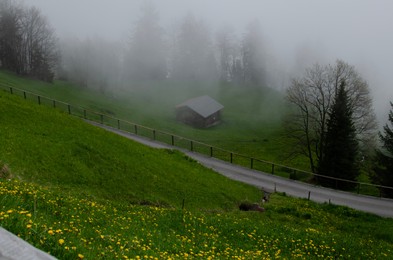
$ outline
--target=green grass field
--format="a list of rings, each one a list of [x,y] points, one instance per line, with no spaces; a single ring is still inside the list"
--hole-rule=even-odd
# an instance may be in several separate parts
[[[240,184],[236,187],[227,187],[228,180],[217,174],[213,175],[208,170],[176,151],[150,149],[142,145],[117,136],[87,124],[80,120],[46,107],[36,105],[17,97],[2,93],[0,97],[1,102],[0,119],[2,123],[0,155],[1,160],[8,164],[13,171],[19,173],[21,178],[27,181],[32,181],[44,185],[61,184],[63,188],[69,191],[81,193],[87,192],[99,198],[125,200],[132,202],[146,202],[173,206],[182,204],[182,199],[186,200],[188,207],[193,208],[203,204],[209,209],[217,207],[234,207],[230,203],[249,197],[255,199],[255,191]],[[22,174],[28,169],[28,174]],[[208,195],[213,190],[215,194]],[[168,191],[167,187],[173,188]]]
[[[300,157],[289,157],[291,150],[291,143],[283,136],[282,117],[288,109],[281,93],[268,88],[256,89],[251,87],[246,91],[238,86],[207,84],[163,82],[135,83],[128,88],[119,89],[103,94],[93,90],[83,89],[68,82],[56,81],[54,85],[16,77],[12,74],[0,71],[0,84],[13,86],[99,112],[162,131],[171,133],[244,155],[304,170],[309,170],[307,159]],[[212,96],[225,106],[223,111],[222,124],[210,129],[196,129],[180,123],[175,120],[175,106],[189,98],[207,94]]]
[[[178,152],[167,150],[152,149],[87,124],[79,119],[45,106],[39,106],[35,100],[29,101],[0,90],[0,169],[3,176],[14,176],[11,180],[1,179],[0,184],[0,225],[37,247],[61,259],[230,259],[305,259],[389,259],[393,257],[393,219],[386,219],[342,207],[290,198],[282,194],[273,194],[270,202],[265,205],[266,212],[241,212],[237,208],[242,201],[259,202],[262,194],[255,188],[232,181],[201,166]]]
[[[325,204],[319,205],[302,200],[293,199],[277,194],[273,196],[264,213],[214,210],[183,210],[176,208],[131,205],[126,202],[98,201],[93,197],[80,194],[75,192],[71,195],[63,191],[61,187],[51,189],[20,181],[1,181],[0,196],[2,203],[0,210],[0,224],[37,247],[61,259],[227,259],[391,259],[393,255],[392,219],[388,220],[344,208]]]

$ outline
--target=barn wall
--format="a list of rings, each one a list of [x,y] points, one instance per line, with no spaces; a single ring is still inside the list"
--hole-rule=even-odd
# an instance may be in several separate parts
[[[195,127],[205,127],[205,125],[204,118],[195,112],[191,110],[187,107],[181,107],[183,108],[178,108],[176,111],[176,118],[177,120],[187,124],[191,125]]]
[[[217,112],[208,117],[204,120],[204,127],[208,127],[218,124],[220,121],[220,111]]]
[[[176,108],[176,119],[181,122],[188,124],[192,126],[200,128],[204,128],[212,126],[217,124],[220,120],[220,111],[217,112],[206,118],[204,118],[197,113],[187,107]]]

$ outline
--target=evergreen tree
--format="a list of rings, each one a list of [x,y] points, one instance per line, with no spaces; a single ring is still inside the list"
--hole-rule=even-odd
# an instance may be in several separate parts
[[[263,47],[264,46],[263,41],[261,25],[257,20],[249,24],[247,33],[245,35],[242,44],[241,50],[242,54],[243,76],[243,83],[247,84],[256,85],[262,85],[266,83],[265,74],[266,65],[265,62],[265,55]]]
[[[336,93],[335,99],[329,115],[330,116],[327,123],[327,130],[324,143],[324,155],[319,162],[319,174],[347,180],[355,181],[359,174],[359,168],[357,165],[358,143],[356,137],[356,130],[352,119],[353,111],[350,105],[350,100],[348,96],[348,92],[345,89],[345,82],[342,81]],[[349,189],[356,185],[349,182],[338,181],[325,178],[320,178],[319,182],[323,185],[340,189]]]
[[[162,80],[166,78],[167,74],[167,67],[166,44],[164,40],[164,30],[159,23],[159,14],[151,4],[147,4],[142,7],[142,15],[136,24],[132,37],[129,55],[128,55],[126,63],[129,69],[128,73],[132,80]]]
[[[376,151],[376,158],[375,162],[374,171],[373,182],[380,185],[391,187],[393,187],[393,130],[387,123],[384,127],[384,131],[382,135],[381,132],[379,135],[382,142],[382,149]],[[381,195],[388,197],[393,198],[393,189],[381,188]],[[392,108],[389,114],[389,121],[391,126],[393,126],[393,103],[390,103]]]

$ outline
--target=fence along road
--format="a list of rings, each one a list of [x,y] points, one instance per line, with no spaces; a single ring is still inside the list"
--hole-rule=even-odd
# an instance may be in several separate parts
[[[91,124],[136,141],[154,148],[175,149],[180,150],[188,156],[196,160],[206,167],[211,169],[229,178],[252,185],[269,192],[284,192],[290,196],[309,199],[319,203],[329,202],[333,204],[351,207],[358,210],[375,214],[380,216],[393,218],[393,199],[379,198],[368,196],[355,194],[312,185],[264,173],[239,166],[210,157],[173,146],[162,143],[149,139],[102,124],[90,121],[86,121]]]
[[[137,135],[146,137],[179,147],[187,149],[192,152],[196,152],[214,157],[224,161],[229,161],[234,164],[244,166],[248,164],[250,169],[254,169],[265,173],[269,172],[272,174],[288,175],[289,179],[305,179],[313,177],[328,179],[335,182],[336,186],[341,182],[350,182],[357,186],[357,194],[375,195],[379,188],[379,196],[382,197],[382,189],[389,189],[393,190],[393,187],[389,187],[385,186],[359,182],[320,175],[286,166],[236,153],[186,138],[130,122],[100,112],[94,111],[50,98],[21,89],[15,88],[11,86],[4,86],[0,81],[0,88],[4,88],[12,94],[22,96],[26,99],[33,99],[37,100],[39,105],[48,105],[74,116],[112,126],[117,126],[117,129],[125,130],[128,132],[133,132]]]
[[[219,160],[213,158],[213,147],[205,144],[199,143],[202,145],[210,148],[210,157],[195,153],[193,148],[198,142],[169,134],[135,124],[93,111],[90,111],[80,107],[76,107],[64,102],[59,101],[17,88],[6,86],[5,89],[9,90],[11,94],[21,95],[26,99],[36,99],[40,105],[43,104],[49,105],[62,110],[71,115],[78,116],[86,120],[92,120],[99,123],[92,123],[96,125],[126,136],[154,147],[161,148],[177,149],[182,151],[189,156],[197,160],[206,166],[230,178],[247,183],[262,188],[266,190],[284,192],[292,196],[303,198],[307,198],[317,202],[328,202],[336,204],[348,206],[360,210],[388,217],[393,217],[393,200],[364,196],[356,196],[355,194],[314,186],[306,183],[302,183],[262,173],[263,170],[254,171],[253,162],[261,162],[272,166],[272,173],[274,173],[274,168],[275,164],[247,157],[251,163],[251,169],[233,165],[233,157],[234,153],[220,149],[214,148],[215,153],[222,152],[230,156],[230,160],[231,164],[222,161],[223,158],[214,154]],[[171,138],[171,146],[154,141],[148,140],[142,137],[140,131],[148,132],[147,136],[153,135],[153,140],[157,140],[155,135],[162,134]],[[181,148],[175,146],[175,139],[189,142],[191,151]],[[134,128],[135,135],[131,135],[127,132],[121,131],[121,124],[125,124]],[[388,187],[368,184],[364,183],[355,182],[358,186],[358,194],[360,190],[360,186],[371,186],[392,189],[392,187]],[[117,129],[110,127],[106,127],[105,124],[113,125],[117,125]],[[280,166],[290,170],[299,171],[285,166]],[[337,181],[348,181],[334,178],[329,178]],[[104,125],[104,118],[107,119]],[[0,88],[4,88],[1,83]]]

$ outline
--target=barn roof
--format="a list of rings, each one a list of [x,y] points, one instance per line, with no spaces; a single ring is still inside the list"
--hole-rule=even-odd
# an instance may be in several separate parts
[[[206,95],[202,96],[190,99],[176,106],[176,108],[187,107],[194,111],[200,115],[205,118],[219,111],[225,107],[212,98]]]

